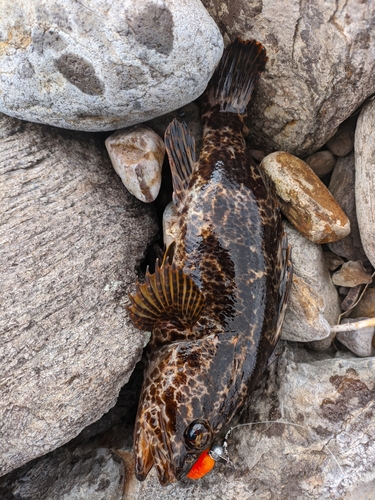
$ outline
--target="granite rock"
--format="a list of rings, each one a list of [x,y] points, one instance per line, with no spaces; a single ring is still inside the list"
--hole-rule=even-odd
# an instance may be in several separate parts
[[[219,30],[199,0],[84,0],[79,2],[48,0],[3,0],[1,4],[0,33],[0,111],[16,118],[77,130],[92,131],[114,130],[140,123],[182,106],[197,98],[204,90],[222,54],[223,42]]]
[[[223,0],[202,0],[205,6],[218,25],[227,43],[237,36],[257,39],[266,47],[269,59],[265,71],[262,75],[249,114],[248,122],[250,133],[249,140],[253,147],[269,152],[283,150],[302,157],[317,151],[333,136],[339,126],[369,95],[373,94],[375,86],[375,27],[374,22],[375,4],[370,1],[351,1],[316,0],[312,3],[299,0],[280,1],[270,0],[234,0],[230,2]]]
[[[375,100],[372,100],[365,105],[358,119],[355,137],[355,175],[356,179],[355,188],[356,210],[360,235],[363,248],[366,255],[374,268],[375,266],[375,199],[374,195],[375,189],[375,141],[368,139],[373,137],[375,126]]]
[[[24,122],[0,114],[0,195],[3,212],[0,222],[2,284],[0,288],[0,333],[2,341],[0,352],[0,475],[52,450],[73,438],[88,424],[98,419],[115,404],[120,388],[128,379],[141,354],[145,341],[144,335],[133,327],[126,312],[127,292],[136,280],[135,268],[139,263],[149,242],[156,236],[157,228],[152,207],[143,204],[129,194],[112,168],[103,143],[88,135]]]

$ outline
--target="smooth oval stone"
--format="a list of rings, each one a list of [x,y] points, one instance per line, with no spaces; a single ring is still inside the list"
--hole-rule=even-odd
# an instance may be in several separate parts
[[[323,177],[331,172],[336,163],[336,159],[332,153],[327,150],[322,151],[318,151],[307,157],[304,160],[310,167],[318,177]]]
[[[165,146],[163,141],[151,128],[138,126],[130,129],[117,131],[106,139],[105,144],[113,166],[116,172],[120,177],[123,183],[130,193],[143,202],[149,203],[155,200],[159,192],[161,184],[161,174],[163,162],[165,154]]]
[[[375,326],[371,326],[358,330],[354,330],[346,332],[337,332],[337,339],[351,351],[357,355],[361,357],[375,356],[375,349],[373,345],[373,340],[375,332]],[[369,319],[365,317],[361,317],[356,319],[348,318],[344,318],[342,321],[344,324],[356,322],[362,320]]]
[[[260,166],[274,182],[282,211],[289,220],[302,234],[313,242],[322,244],[338,240],[350,233],[350,224],[349,220],[329,191],[306,163],[298,158],[286,152],[276,152],[268,155],[261,162]]]
[[[371,264],[375,267],[375,200],[374,196],[375,190],[375,143],[374,139],[375,121],[375,101],[373,100],[364,106],[358,119],[355,137],[355,175],[356,179],[355,188],[356,207],[359,230],[364,251]]]
[[[0,111],[16,118],[82,131],[101,131],[118,129],[146,121],[180,107],[196,99],[205,89],[223,51],[223,41],[218,28],[199,0],[83,0],[78,2],[71,0],[60,1],[56,0],[2,0],[0,22]]]

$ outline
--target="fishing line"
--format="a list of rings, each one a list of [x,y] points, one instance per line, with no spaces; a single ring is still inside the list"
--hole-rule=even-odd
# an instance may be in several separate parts
[[[257,425],[258,424],[272,424],[276,423],[280,424],[289,425],[301,428],[308,431],[311,435],[311,430],[307,427],[302,425],[287,421],[277,420],[272,421],[263,421],[243,423],[230,428],[226,434],[224,438],[223,447],[227,456],[227,440],[232,431],[240,427]],[[348,479],[345,473],[333,452],[330,449],[327,444],[320,440],[316,439],[315,438],[315,442],[319,443],[327,450],[338,466],[343,477],[343,479]],[[228,456],[228,463],[232,465],[232,463]]]

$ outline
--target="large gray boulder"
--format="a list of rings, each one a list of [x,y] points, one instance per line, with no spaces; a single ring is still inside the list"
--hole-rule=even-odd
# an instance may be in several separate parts
[[[0,261],[1,276],[0,301],[0,476],[72,439],[86,426],[99,418],[115,404],[120,388],[128,379],[141,354],[145,340],[144,335],[132,327],[126,313],[127,291],[135,280],[135,267],[140,261],[148,244],[157,231],[152,209],[131,196],[114,172],[104,147],[104,140],[100,143],[88,134],[80,134],[24,122],[0,114],[0,198],[1,202],[0,237],[1,244]]]
[[[97,131],[118,129],[148,120],[184,105],[198,97],[204,90],[222,54],[223,43],[219,30],[199,0],[89,0],[77,1],[71,0],[0,0],[0,111],[14,117],[76,130]]]
[[[335,132],[337,128],[375,89],[375,3],[371,1],[356,1],[338,2],[331,0],[317,0],[311,2],[272,0],[239,0],[229,3],[223,0],[203,0],[204,4],[220,28],[226,40],[232,39],[239,35],[246,38],[255,38],[265,45],[269,59],[259,85],[249,116],[250,141],[254,146],[263,148],[268,152],[282,150],[303,157],[320,148]]]

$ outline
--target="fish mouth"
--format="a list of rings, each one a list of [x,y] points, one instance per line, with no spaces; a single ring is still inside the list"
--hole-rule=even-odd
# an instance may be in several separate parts
[[[161,442],[155,434],[148,433],[144,428],[140,427],[137,431],[134,445],[135,451],[135,474],[138,480],[144,481],[153,466],[155,466],[161,486],[166,486],[171,483],[178,481],[188,472],[190,465],[185,463],[187,452],[184,447],[177,452],[173,453],[171,443],[164,438]]]

